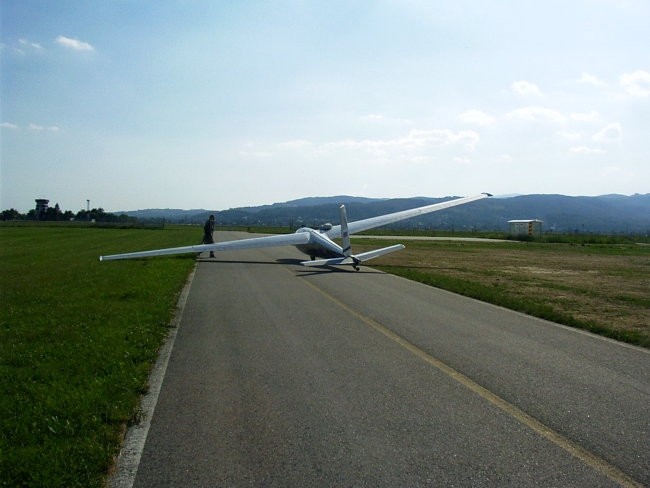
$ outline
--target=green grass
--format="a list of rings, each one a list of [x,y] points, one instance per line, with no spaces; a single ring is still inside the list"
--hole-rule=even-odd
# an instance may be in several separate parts
[[[168,329],[178,295],[194,263],[193,256],[159,259],[99,263],[98,255],[190,244],[200,240],[201,232],[196,229],[146,230],[19,227],[2,227],[0,231],[0,486],[101,486],[117,452],[124,427],[136,413],[139,396],[145,391],[148,372]]]

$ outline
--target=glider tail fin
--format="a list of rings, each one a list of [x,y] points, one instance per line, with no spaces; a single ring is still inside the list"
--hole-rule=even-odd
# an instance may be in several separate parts
[[[339,265],[343,265],[347,264],[352,265],[358,272],[359,268],[358,265],[365,261],[399,250],[404,249],[403,245],[399,244],[376,250],[367,252],[357,255],[353,255],[351,251],[351,243],[345,206],[341,205],[340,212],[342,247],[342,257],[300,262],[306,266],[316,266]]]
[[[348,224],[345,206],[341,204],[340,209],[341,232],[342,242],[342,252],[345,257],[349,257],[352,255],[350,237],[348,229]]]

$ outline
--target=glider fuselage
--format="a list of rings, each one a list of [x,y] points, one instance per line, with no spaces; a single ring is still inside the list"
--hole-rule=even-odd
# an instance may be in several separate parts
[[[322,230],[317,230],[305,227],[302,227],[295,232],[298,233],[309,233],[310,237],[309,242],[305,244],[300,244],[295,246],[298,250],[307,255],[312,259],[319,258],[326,259],[340,257],[343,255],[342,248],[328,237],[327,232]]]

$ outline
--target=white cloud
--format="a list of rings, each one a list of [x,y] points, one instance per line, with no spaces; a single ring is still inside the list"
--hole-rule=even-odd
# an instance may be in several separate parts
[[[270,152],[264,151],[240,151],[239,154],[242,158],[258,160],[261,159],[267,159],[273,156],[274,155]]]
[[[39,43],[33,42],[30,41],[24,38],[20,38],[22,39],[19,39],[19,43],[23,46],[28,48],[32,48],[38,50],[39,50],[43,49],[41,45]]]
[[[638,177],[635,173],[635,171],[627,168],[615,165],[611,165],[600,168],[600,177],[611,183],[615,182],[628,181],[637,181]]]
[[[634,173],[618,166],[614,165],[610,165],[601,169],[601,176],[608,178],[615,178],[619,179],[624,178],[633,178],[635,177]]]
[[[479,110],[474,109],[468,110],[458,115],[457,119],[464,123],[472,124],[480,126],[487,126],[492,125],[496,122],[495,118]]]
[[[604,150],[596,148],[592,148],[585,146],[574,146],[569,149],[569,152],[575,154],[589,155],[592,154],[604,154],[605,152]]]
[[[600,115],[597,111],[592,111],[587,113],[571,113],[569,116],[572,120],[582,122],[595,122],[600,119]]]
[[[368,114],[366,115],[361,117],[362,120],[372,122],[382,121],[386,119],[384,116],[380,114]]]
[[[365,123],[382,124],[409,124],[412,122],[408,119],[400,118],[396,118],[379,114],[373,113],[371,114],[367,114],[360,117],[360,120]]]
[[[414,143],[417,146],[429,146],[440,147],[455,144],[461,144],[469,151],[473,151],[480,138],[479,134],[475,131],[467,130],[456,132],[445,129],[436,129],[432,130],[412,130],[405,139],[408,144]]]
[[[585,72],[583,72],[581,78],[577,80],[578,83],[587,84],[595,86],[603,87],[607,85],[606,83],[595,76]]]
[[[507,114],[507,118],[530,122],[540,122],[563,123],[571,121],[578,122],[585,122],[592,123],[600,120],[600,115],[597,111],[583,112],[577,112],[566,114],[554,109],[540,106],[527,106],[512,111]]]
[[[623,131],[621,125],[618,123],[614,123],[606,126],[598,132],[592,136],[592,140],[599,142],[604,142],[608,143],[613,142],[617,142],[622,139]]]
[[[309,141],[305,140],[291,140],[293,141],[289,141],[283,142],[278,144],[278,147],[282,149],[300,149],[311,146],[313,144]]]
[[[40,43],[33,42],[25,38],[21,38],[17,40],[19,41],[13,43],[13,45],[7,45],[3,43],[0,44],[0,52],[5,52],[16,55],[21,56],[26,56],[30,54],[43,52],[44,50]]]
[[[323,144],[315,144],[306,150],[311,150],[315,156],[322,156],[333,157],[332,152],[336,153],[336,158],[353,158],[360,157],[369,162],[386,164],[400,162],[418,164],[430,161],[435,157],[447,157],[451,160],[457,155],[456,162],[466,164],[470,161],[462,160],[463,156],[458,154],[459,148],[466,154],[473,152],[480,140],[480,136],[477,132],[470,130],[455,131],[447,129],[410,130],[406,135],[391,138],[379,139],[352,139],[338,140]],[[449,153],[453,151],[457,153],[454,155]]]
[[[538,86],[534,83],[523,80],[521,81],[516,81],[512,83],[511,87],[514,93],[520,96],[530,96],[528,95],[537,96],[541,96],[542,94]]]
[[[60,35],[56,38],[55,42],[67,48],[77,51],[94,51],[94,47],[88,43],[72,38],[65,37]]]
[[[637,70],[637,71],[620,75],[619,79],[622,86],[628,95],[635,97],[646,97],[650,96],[650,72],[642,70]]]
[[[557,134],[561,137],[568,140],[578,140],[582,138],[582,134],[578,132],[563,131],[559,131]]]
[[[458,165],[465,166],[468,166],[471,162],[472,161],[468,158],[463,156],[458,156],[460,157],[456,157],[452,160]]]
[[[517,109],[512,111],[507,114],[508,118],[530,122],[543,122],[562,123],[566,121],[567,117],[560,112],[553,109],[537,106],[530,106]]]
[[[440,147],[458,144],[463,145],[467,151],[473,151],[480,138],[479,134],[474,131],[469,130],[456,132],[446,129],[434,129],[430,130],[411,130],[407,136],[393,139],[368,139],[360,140],[350,139],[328,143],[327,147],[339,147],[363,149],[371,152],[384,151],[391,149],[410,150],[416,150],[431,147]]]
[[[47,127],[32,123],[31,122],[28,126],[29,129],[33,131],[44,131],[57,132],[61,129],[57,126],[51,126]]]
[[[16,125],[8,122],[4,122],[0,124],[0,127],[10,129],[16,129],[20,128]]]

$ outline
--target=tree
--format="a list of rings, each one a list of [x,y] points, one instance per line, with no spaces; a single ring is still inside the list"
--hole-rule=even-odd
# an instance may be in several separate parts
[[[24,216],[14,208],[13,208],[6,210],[2,211],[2,220],[19,220],[24,218]]]
[[[14,209],[3,210],[0,214],[0,220],[37,220],[50,221],[71,220],[103,222],[118,222],[122,223],[137,222],[137,218],[128,216],[124,214],[117,215],[112,213],[108,213],[102,208],[94,208],[89,211],[83,209],[78,211],[76,214],[69,210],[62,211],[58,203],[54,207],[50,207],[42,213],[38,214],[35,209],[31,209],[25,215]]]
[[[50,221],[56,221],[60,219],[61,212],[58,203],[53,207],[48,207],[48,209],[41,215],[41,219],[43,220]]]

